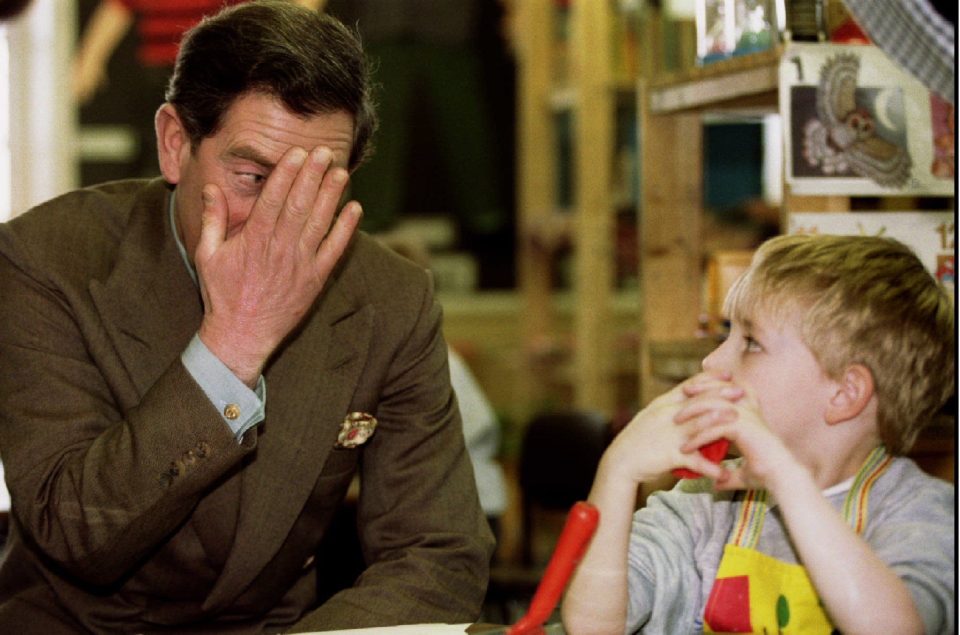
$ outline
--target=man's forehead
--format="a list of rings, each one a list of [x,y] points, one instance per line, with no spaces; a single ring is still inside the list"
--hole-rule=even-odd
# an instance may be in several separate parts
[[[256,146],[241,143],[229,146],[224,154],[229,159],[235,159],[253,162],[265,168],[271,169],[277,164],[277,159],[260,151]]]
[[[291,147],[300,147],[309,151],[318,146],[326,146],[334,152],[336,163],[346,165],[353,145],[353,116],[344,111],[301,115],[288,110],[277,100],[268,98],[239,100],[227,111],[220,129],[214,136],[218,138],[221,153],[229,157],[246,159],[269,166],[275,165],[283,154]]]
[[[353,131],[352,118],[343,112],[340,116],[317,115],[303,121],[303,125],[284,125],[288,120],[284,118],[267,120],[245,119],[241,121],[228,122],[213,136],[219,138],[220,153],[224,158],[247,160],[269,168],[275,166],[282,156],[292,147],[298,147],[309,151],[321,146],[328,148],[334,153],[334,164],[346,166],[353,144]]]

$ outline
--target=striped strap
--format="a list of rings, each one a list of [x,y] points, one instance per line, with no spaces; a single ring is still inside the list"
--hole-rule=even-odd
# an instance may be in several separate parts
[[[766,502],[767,494],[766,490],[747,490],[744,495],[739,518],[732,535],[731,543],[741,547],[752,549],[756,547],[759,538],[767,508]]]
[[[866,525],[869,493],[871,488],[879,477],[889,466],[893,459],[882,446],[877,446],[869,455],[857,473],[844,502],[842,513],[845,520],[858,534],[862,533]],[[754,549],[758,543],[767,509],[767,490],[747,490],[744,494],[739,517],[732,533],[730,543],[745,548]]]
[[[862,533],[866,525],[869,493],[871,488],[879,477],[891,464],[893,457],[888,454],[883,446],[879,446],[870,453],[858,472],[844,502],[843,509],[843,516],[845,520],[858,534]]]

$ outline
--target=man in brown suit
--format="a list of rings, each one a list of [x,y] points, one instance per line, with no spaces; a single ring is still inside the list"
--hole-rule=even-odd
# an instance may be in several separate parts
[[[0,632],[211,632],[222,633],[285,632],[408,623],[472,621],[478,616],[493,544],[480,509],[449,375],[438,306],[427,274],[355,230],[362,210],[356,201],[338,206],[350,172],[361,162],[374,124],[366,65],[356,38],[336,20],[283,2],[254,2],[223,11],[188,34],[156,123],[162,180],[118,182],[65,194],[0,227],[0,449],[14,506],[6,556],[0,568]],[[357,520],[367,568],[353,586],[318,604],[316,550],[355,473],[361,478]]]

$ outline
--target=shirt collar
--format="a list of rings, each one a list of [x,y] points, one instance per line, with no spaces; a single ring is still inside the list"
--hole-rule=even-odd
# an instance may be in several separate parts
[[[855,479],[855,477],[850,477],[848,479],[822,490],[822,495],[828,499],[832,497],[844,494],[850,490]],[[773,497],[768,491],[768,495],[766,503],[768,510],[772,510],[777,505],[777,501]]]
[[[829,487],[822,492],[825,497],[829,498],[836,495],[843,494],[850,490],[854,481],[855,477],[849,477],[848,479]]]
[[[195,270],[189,259],[186,249],[178,233],[177,228],[175,210],[175,190],[169,195],[168,212],[168,216],[171,230],[179,252],[186,268],[196,286],[199,286],[197,275]]]

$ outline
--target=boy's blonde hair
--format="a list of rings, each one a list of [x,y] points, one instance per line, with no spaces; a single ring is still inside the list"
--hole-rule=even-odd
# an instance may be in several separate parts
[[[760,307],[780,319],[797,321],[800,336],[829,377],[838,379],[851,364],[862,364],[872,372],[878,403],[877,426],[882,441],[890,453],[902,454],[909,450],[922,429],[954,391],[955,344],[953,299],[907,246],[893,239],[878,237],[818,235],[792,235],[773,238],[760,246],[750,266],[731,289],[726,301],[726,314],[733,320],[747,318]]]

